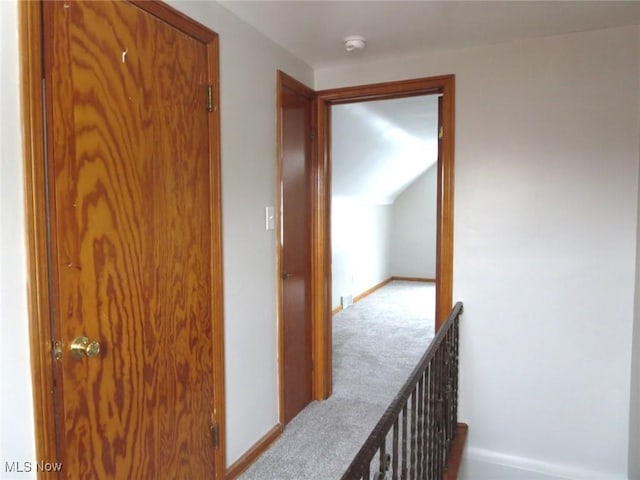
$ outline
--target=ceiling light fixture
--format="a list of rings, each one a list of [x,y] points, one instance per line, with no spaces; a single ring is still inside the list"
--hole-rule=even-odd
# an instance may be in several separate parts
[[[363,36],[357,35],[352,35],[344,38],[344,46],[346,51],[349,52],[357,51],[361,51],[365,48],[366,44],[366,40]]]

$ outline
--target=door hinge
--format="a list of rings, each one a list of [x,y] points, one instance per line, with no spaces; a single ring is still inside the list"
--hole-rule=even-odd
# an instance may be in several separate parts
[[[53,343],[53,347],[52,350],[55,360],[59,360],[62,356],[62,343],[59,341],[55,341],[54,339]]]
[[[207,111],[212,113],[214,109],[213,104],[213,89],[211,84],[207,84],[207,98],[206,103]]]
[[[216,423],[211,426],[211,430],[212,442],[214,447],[217,448],[219,447],[219,427],[217,423]]]
[[[442,126],[440,126],[439,129],[438,136],[439,140],[442,140],[444,135],[444,131]]]

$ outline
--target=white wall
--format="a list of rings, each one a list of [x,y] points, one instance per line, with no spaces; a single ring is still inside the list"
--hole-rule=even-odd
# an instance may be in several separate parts
[[[393,222],[391,232],[391,245],[390,268],[392,275],[423,278],[436,278],[436,241],[437,219],[437,165],[434,164],[397,197],[393,204]]]
[[[358,295],[393,276],[403,276],[435,278],[437,167],[433,166],[417,179],[389,205],[369,203],[365,200],[332,197],[331,227],[332,241],[332,308],[340,306],[340,297],[344,295]]]
[[[638,28],[630,27],[408,58],[396,58],[386,62],[316,71],[316,87],[325,88],[448,73],[457,74],[456,119],[455,296],[466,301],[462,337],[461,418],[470,423],[469,452],[523,464],[534,458],[543,470],[576,472],[579,467],[603,478],[626,478],[628,433],[638,185]],[[275,204],[275,70],[279,68],[310,84],[312,71],[215,3],[180,2],[173,5],[221,34],[222,143],[228,462],[234,461],[277,422],[275,247],[273,232],[263,231],[263,207]],[[2,48],[1,231],[2,293],[0,297],[2,361],[2,459],[34,460],[26,304],[22,167],[19,125],[17,48]],[[16,1],[0,2],[2,45],[17,45]]]
[[[312,85],[312,70],[224,8],[212,2],[171,2],[174,6],[218,33],[220,39],[223,235],[227,442],[228,465],[232,463],[278,423],[278,412],[275,232],[264,229],[264,207],[276,204],[275,114],[276,70],[281,69],[307,85]]]
[[[264,206],[276,204],[275,120],[276,69],[281,69],[309,85],[312,81],[312,70],[216,3],[194,2],[172,2],[174,6],[220,34],[223,206],[223,231],[227,421],[227,461],[231,464],[275,425],[278,421],[275,237],[274,231],[264,231]],[[33,417],[31,397],[25,284],[24,219],[22,193],[22,162],[19,130],[17,26],[15,1],[0,2],[2,23],[2,72],[2,198],[2,347],[2,455],[20,460],[33,460]]]
[[[468,455],[576,478],[626,478],[628,461],[630,376],[638,200],[639,58],[638,27],[627,27],[419,56],[389,59],[381,62],[316,70],[315,87],[321,89],[452,73],[456,74],[456,134],[454,296],[465,301],[461,346],[461,418],[470,424]]]
[[[392,206],[363,203],[355,200],[333,198],[331,215],[332,249],[332,307],[339,307],[341,295],[357,295],[389,278],[391,274],[389,268],[390,240]]]
[[[13,1],[0,2],[0,44],[4,46],[0,51],[0,91],[2,107],[0,111],[0,266],[0,470],[2,478],[35,478],[35,472],[10,474],[5,471],[5,462],[35,462],[35,441],[33,431],[33,417],[26,289],[26,259],[21,117],[20,110],[19,67],[17,17],[17,3]]]

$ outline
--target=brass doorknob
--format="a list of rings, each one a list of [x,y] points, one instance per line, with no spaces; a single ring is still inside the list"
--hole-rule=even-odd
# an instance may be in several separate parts
[[[95,341],[90,342],[88,338],[84,336],[77,336],[70,345],[70,349],[73,355],[77,358],[87,357],[91,358],[97,356],[100,352],[100,346],[99,342]]]

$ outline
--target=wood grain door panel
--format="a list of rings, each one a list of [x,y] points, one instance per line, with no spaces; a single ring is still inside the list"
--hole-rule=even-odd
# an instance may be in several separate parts
[[[51,234],[55,332],[63,347],[62,357],[56,363],[60,450],[66,478],[104,479],[109,478],[148,479],[215,478],[215,464],[211,428],[214,411],[213,321],[218,307],[213,302],[214,229],[211,221],[220,209],[212,188],[212,147],[206,97],[209,69],[206,45],[128,2],[44,2]],[[69,343],[80,334],[99,342],[102,350],[96,358],[75,358],[69,351]]]
[[[284,420],[285,424],[297,415],[312,399],[312,335],[310,287],[311,277],[311,130],[312,97],[285,85],[280,92],[281,119],[282,231],[282,268],[283,350]]]

